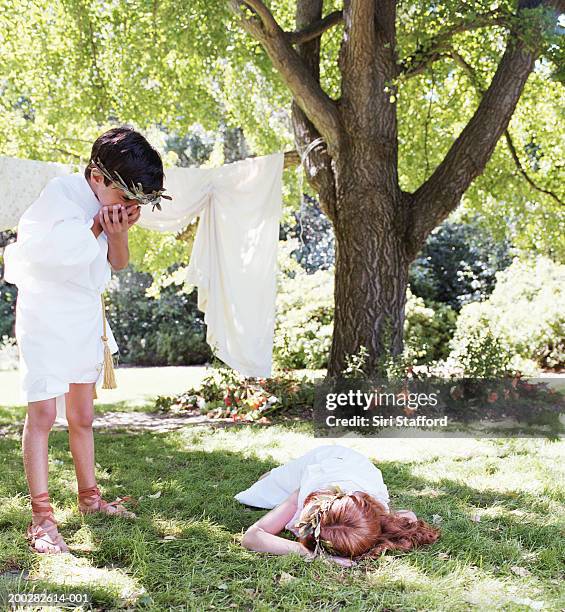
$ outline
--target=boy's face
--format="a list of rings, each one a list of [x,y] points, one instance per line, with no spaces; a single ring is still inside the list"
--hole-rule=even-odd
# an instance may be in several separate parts
[[[105,185],[103,175],[96,169],[92,169],[89,182],[91,187],[100,203],[100,207],[104,206],[123,205],[129,208],[131,206],[136,206],[140,203],[136,200],[131,200],[127,198],[122,190],[111,184]]]

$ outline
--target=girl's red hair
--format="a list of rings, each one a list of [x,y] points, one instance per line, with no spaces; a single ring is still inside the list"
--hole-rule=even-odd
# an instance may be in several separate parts
[[[439,530],[420,519],[412,521],[406,517],[388,512],[382,504],[365,492],[356,492],[349,495],[336,499],[322,516],[320,522],[320,539],[328,542],[337,555],[352,558],[373,558],[388,550],[398,550],[407,551],[422,545],[431,544],[437,540],[440,534]],[[309,514],[307,506],[312,503],[312,511],[316,510],[316,497],[323,491],[315,491],[308,495],[304,503],[305,512]],[[316,542],[312,534],[298,540],[310,550],[315,550]]]

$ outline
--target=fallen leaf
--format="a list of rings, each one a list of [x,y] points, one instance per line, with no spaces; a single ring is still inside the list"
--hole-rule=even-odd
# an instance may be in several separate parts
[[[279,578],[279,584],[286,584],[296,579],[297,578],[286,572],[282,572]]]
[[[515,574],[522,577],[526,577],[532,574],[530,571],[523,567],[517,566],[513,566],[509,569]]]
[[[161,491],[159,491],[154,494],[148,494],[147,497],[150,498],[155,499],[160,497],[161,495]]]

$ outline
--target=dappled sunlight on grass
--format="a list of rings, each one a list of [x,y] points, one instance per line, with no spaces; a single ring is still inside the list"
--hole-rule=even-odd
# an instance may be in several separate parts
[[[0,572],[13,567],[30,571],[40,582],[23,581],[23,588],[40,590],[40,584],[59,591],[69,584],[87,591],[102,610],[143,603],[159,610],[175,606],[193,610],[237,608],[266,610],[337,609],[368,609],[469,610],[473,605],[480,609],[490,605],[519,610],[535,609],[542,602],[546,609],[557,609],[563,544],[558,532],[563,510],[563,442],[464,440],[338,440],[373,457],[383,472],[394,507],[412,508],[419,516],[440,526],[443,535],[435,545],[405,554],[390,553],[347,570],[319,559],[311,564],[296,556],[278,557],[253,553],[240,546],[241,533],[265,512],[244,507],[232,497],[270,469],[310,448],[334,441],[312,438],[310,424],[217,427],[208,423],[172,431],[135,433],[95,432],[98,481],[106,500],[129,493],[139,504],[128,506],[139,516],[135,521],[99,515],[79,516],[76,507],[76,485],[66,432],[52,432],[50,439],[50,490],[61,530],[73,554],[49,559],[31,554],[23,536],[30,514],[18,439],[0,438]]]
[[[121,568],[103,567],[95,567],[89,559],[68,554],[62,555],[39,555],[36,568],[30,577],[37,580],[47,581],[54,586],[74,586],[78,592],[82,588],[93,589],[100,588],[110,595],[125,602],[129,600],[132,604],[145,590],[138,583]]]

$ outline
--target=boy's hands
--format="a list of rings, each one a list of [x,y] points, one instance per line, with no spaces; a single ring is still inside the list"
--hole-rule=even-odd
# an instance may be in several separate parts
[[[102,206],[98,214],[100,224],[103,230],[109,238],[116,237],[126,234],[130,227],[138,221],[140,217],[140,205],[114,205],[110,206]]]

